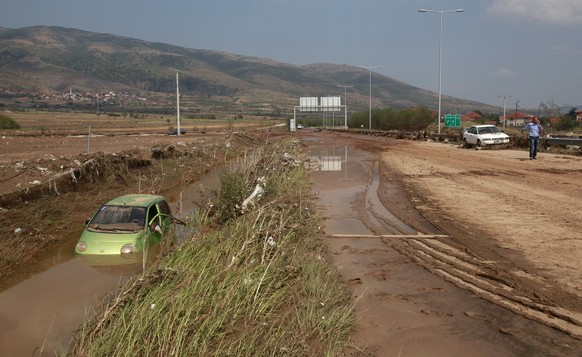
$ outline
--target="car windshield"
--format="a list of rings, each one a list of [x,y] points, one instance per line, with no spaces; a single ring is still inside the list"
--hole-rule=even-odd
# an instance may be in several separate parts
[[[492,127],[483,127],[479,129],[479,133],[482,134],[498,133],[502,131],[498,128],[494,126],[490,126]]]
[[[103,205],[89,223],[87,227],[89,230],[96,231],[120,231],[135,232],[143,229],[144,227],[146,215],[146,209],[142,207]]]

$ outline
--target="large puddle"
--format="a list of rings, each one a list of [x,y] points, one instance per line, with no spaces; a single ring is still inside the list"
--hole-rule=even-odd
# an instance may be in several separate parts
[[[103,259],[89,260],[75,256],[73,249],[76,239],[56,248],[50,258],[46,259],[40,272],[0,293],[0,356],[28,356],[55,355],[68,343],[74,331],[80,327],[90,309],[105,295],[125,283],[130,277],[143,271],[143,261],[139,259],[132,262],[108,261]],[[218,187],[219,179],[223,168],[212,171],[190,187],[165,195],[176,218],[188,217],[193,211],[204,204]]]
[[[362,222],[358,216],[358,212],[353,207],[354,201],[366,193],[366,187],[370,180],[371,170],[375,160],[375,155],[366,152],[354,150],[345,146],[326,146],[308,143],[309,150],[306,154],[312,164],[312,174],[313,188],[317,193],[325,207],[326,216],[325,225],[325,232],[330,235],[339,234],[364,235],[372,233]]]
[[[419,231],[405,223],[386,208],[379,197],[380,187],[380,174],[376,155],[370,152],[362,151],[342,145],[322,145],[304,140],[308,148],[307,155],[314,171],[312,173],[313,188],[321,198],[321,202],[325,209],[325,232],[331,236],[371,236],[394,235],[418,235]],[[404,197],[396,197],[399,189],[388,183],[382,190],[389,190],[399,206],[409,201]],[[435,234],[435,228],[430,225],[415,223],[418,227],[427,233]],[[392,209],[412,215],[410,208],[396,207],[396,203]],[[421,215],[415,214],[412,220],[416,222],[425,221]]]

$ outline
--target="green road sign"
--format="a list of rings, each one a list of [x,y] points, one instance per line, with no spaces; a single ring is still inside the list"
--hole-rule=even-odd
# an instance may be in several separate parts
[[[445,115],[445,127],[459,127],[461,126],[460,122],[460,118],[461,116],[457,114],[455,115],[448,114],[450,115]]]

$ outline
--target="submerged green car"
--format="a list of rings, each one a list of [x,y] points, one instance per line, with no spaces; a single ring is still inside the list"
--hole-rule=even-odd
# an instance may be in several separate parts
[[[116,198],[102,205],[87,223],[83,232],[75,248],[75,254],[90,256],[111,256],[115,255],[130,256],[134,253],[140,253],[147,247],[157,244],[162,238],[163,234],[167,232],[174,222],[169,205],[162,196],[141,194],[132,194]]]

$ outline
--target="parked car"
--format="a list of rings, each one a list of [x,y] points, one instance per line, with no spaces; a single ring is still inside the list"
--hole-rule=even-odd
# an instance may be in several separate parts
[[[477,147],[482,147],[494,145],[498,145],[505,144],[509,143],[510,139],[508,135],[506,134],[495,125],[478,125],[470,127],[463,134],[462,142],[464,147],[474,146]]]
[[[177,129],[170,129],[172,130],[168,131],[168,135],[177,135],[178,131]],[[186,134],[186,130],[182,128],[180,130],[180,135],[182,135]]]
[[[75,254],[90,256],[100,255],[105,256],[130,256],[134,253],[143,252],[145,248],[159,243],[163,237],[168,231],[174,222],[169,205],[162,196],[141,194],[132,194],[115,198],[102,205],[92,217],[88,220],[75,248]]]
[[[297,127],[297,129],[303,129],[304,126],[302,124],[298,124]]]

